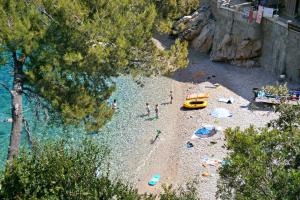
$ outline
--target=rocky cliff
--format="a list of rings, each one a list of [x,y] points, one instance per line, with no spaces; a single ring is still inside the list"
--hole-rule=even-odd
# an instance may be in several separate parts
[[[235,9],[224,7],[220,8],[217,4],[217,0],[201,0],[202,4],[199,9],[190,16],[186,16],[174,24],[174,29],[173,33],[177,35],[181,39],[189,41],[191,46],[202,53],[209,53],[211,61],[228,62],[237,65],[249,67],[256,66],[260,66],[273,73],[278,75],[285,74],[288,79],[293,81],[300,82],[300,31],[289,29],[287,24],[284,19],[278,20],[271,18],[263,18],[262,23],[258,25],[254,20],[250,21],[247,17],[243,17],[243,13]]]
[[[247,23],[248,19],[244,18],[238,13],[232,12],[231,10],[221,9],[217,8],[216,1],[211,1],[208,3],[203,3],[199,9],[190,16],[186,16],[174,24],[174,32],[180,38],[191,42],[192,47],[198,50],[202,53],[210,53],[210,57],[212,61],[217,61],[228,62],[239,65],[252,67],[257,64],[258,57],[261,55],[262,44],[260,31],[255,23]]]

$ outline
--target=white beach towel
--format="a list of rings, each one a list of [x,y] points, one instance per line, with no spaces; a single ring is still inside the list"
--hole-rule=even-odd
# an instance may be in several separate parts
[[[234,102],[234,98],[230,97],[229,98],[225,98],[221,97],[223,98],[219,98],[219,100],[217,101],[227,103],[230,101],[232,104]]]

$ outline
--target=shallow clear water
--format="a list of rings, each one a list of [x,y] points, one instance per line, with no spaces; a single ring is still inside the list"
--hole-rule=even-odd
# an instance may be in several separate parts
[[[159,102],[164,102],[166,95],[170,89],[170,80],[166,78],[147,78],[143,79],[146,86],[142,87],[138,86],[131,77],[123,76],[116,79],[117,87],[116,91],[112,95],[111,100],[116,99],[117,101],[118,109],[115,113],[111,121],[97,133],[88,134],[101,144],[107,145],[111,150],[111,171],[123,178],[133,179],[129,177],[143,158],[151,149],[149,145],[149,137],[155,134],[156,128],[154,124],[149,123],[148,127],[141,127],[142,122],[146,121],[142,116],[145,112],[145,103],[149,102],[151,106]],[[24,114],[30,125],[32,135],[37,138],[46,140],[49,138],[67,137],[74,140],[80,139],[81,136],[87,134],[82,127],[67,127],[60,125],[54,125],[46,124],[42,121],[37,121],[34,115],[33,106],[24,99]],[[0,169],[3,169],[7,154],[11,125],[10,123],[0,122]],[[10,98],[6,91],[0,88],[0,121],[10,117]],[[5,82],[11,82],[11,77],[8,68],[2,68],[0,72],[0,81]],[[24,132],[21,144],[27,144]]]
[[[0,169],[2,168],[7,155],[7,149],[9,138],[9,134],[8,134],[11,128],[11,124],[2,122],[2,120],[6,119],[10,117],[10,97],[8,91],[7,91],[2,87],[0,87],[0,145]],[[1,70],[0,77],[0,81],[4,83],[10,83],[11,77],[7,74],[9,74],[9,68],[4,66],[0,69]]]
[[[77,132],[74,134],[74,138],[80,136],[76,133],[82,133],[85,131],[81,128],[75,129],[71,127],[66,127],[54,125],[46,124],[43,120],[37,121],[34,115],[33,105],[28,102],[24,96],[23,99],[23,112],[24,116],[29,123],[33,138],[34,137],[40,139],[46,139],[50,137],[52,138],[64,136],[64,137],[72,133]],[[9,137],[11,129],[11,124],[4,121],[11,117],[11,101],[10,96],[6,90],[0,87],[0,146],[0,170],[3,169],[5,164],[9,142]],[[0,81],[7,84],[11,86],[12,79],[11,72],[11,68],[8,66],[3,66],[0,70]],[[28,143],[25,136],[25,132],[23,132],[21,142],[22,145],[28,145]]]

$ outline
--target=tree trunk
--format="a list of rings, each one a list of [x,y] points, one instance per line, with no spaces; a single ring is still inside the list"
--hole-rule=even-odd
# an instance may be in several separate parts
[[[18,60],[16,53],[17,52],[13,52],[13,54],[14,68],[13,66],[14,72],[13,87],[11,92],[12,94],[12,98],[11,102],[12,106],[12,119],[13,119],[11,132],[10,139],[10,144],[8,150],[8,155],[7,160],[11,160],[16,156],[18,155],[20,140],[21,139],[22,125],[23,116],[22,115],[22,99],[23,77],[23,65],[25,58],[21,59],[23,60]]]

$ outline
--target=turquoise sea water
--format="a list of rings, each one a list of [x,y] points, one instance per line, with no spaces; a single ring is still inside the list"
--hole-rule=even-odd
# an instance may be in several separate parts
[[[24,116],[29,123],[31,131],[33,136],[42,139],[46,139],[49,137],[57,137],[63,135],[68,132],[68,133],[74,131],[74,127],[73,129],[66,127],[47,124],[42,120],[38,122],[34,116],[33,105],[29,103],[25,97],[23,97],[23,110]],[[0,145],[1,143],[0,150],[0,169],[3,169],[7,155],[7,151],[9,143],[9,137],[11,129],[11,123],[5,122],[6,119],[11,118],[11,101],[10,96],[6,90],[0,87]],[[11,86],[12,79],[11,72],[11,68],[8,66],[3,66],[0,70],[0,81],[7,84]],[[28,143],[25,136],[25,132],[23,132],[21,142],[22,145],[28,145]],[[78,129],[77,132],[83,132],[82,130]],[[68,130],[71,129],[72,131]]]
[[[8,132],[10,131],[11,125],[10,123],[5,123],[1,122],[4,119],[6,119],[10,117],[10,97],[7,91],[2,87],[0,87],[0,144],[0,168],[4,167],[3,166],[4,160],[6,159],[8,142],[9,140],[9,136]],[[0,81],[6,83],[10,83],[11,78],[9,75],[9,68],[7,67],[3,67],[1,68],[0,69],[1,70],[0,77]]]
[[[117,89],[110,99],[117,99],[118,106],[118,110],[113,117],[111,121],[96,134],[90,134],[86,133],[83,127],[66,127],[60,124],[56,125],[46,124],[43,120],[39,121],[34,117],[34,113],[33,106],[24,97],[24,115],[29,122],[32,134],[34,137],[45,140],[49,138],[66,137],[75,140],[79,138],[83,135],[88,135],[94,138],[100,143],[109,146],[112,150],[112,157],[116,158],[111,161],[117,160],[128,159],[129,154],[136,149],[136,145],[140,143],[144,133],[141,133],[141,129],[139,120],[143,120],[138,116],[144,112],[144,105],[146,101],[152,102],[158,99],[151,100],[148,91],[137,85],[130,77],[124,76],[115,80],[117,84]],[[11,124],[6,122],[0,122],[0,140],[1,144],[0,148],[0,168],[3,169],[7,154],[7,150],[9,142],[9,136],[11,128]],[[4,119],[10,118],[10,97],[6,91],[0,88],[0,121]],[[167,92],[157,87],[168,83],[166,78],[163,83],[155,84],[162,80],[148,79],[147,85],[155,91],[159,93],[163,93]],[[8,83],[12,82],[8,67],[1,69],[0,77],[0,81]],[[23,133],[22,142],[23,146],[27,144],[25,133]]]
[[[170,89],[170,80],[166,78],[144,78],[145,87],[140,87],[133,81],[131,77],[123,76],[115,80],[117,88],[110,100],[117,99],[118,109],[111,120],[96,134],[86,133],[83,127],[67,127],[60,124],[47,124],[43,119],[39,121],[34,117],[33,105],[26,101],[24,96],[24,115],[30,124],[31,131],[33,136],[43,141],[53,138],[66,137],[71,140],[77,140],[84,136],[92,137],[96,141],[109,147],[111,151],[111,157],[110,161],[111,167],[111,172],[116,172],[117,175],[127,179],[135,170],[137,166],[137,161],[142,161],[144,156],[150,151],[152,147],[148,145],[150,138],[154,135],[157,128],[155,124],[147,121],[148,127],[140,127],[145,123],[145,119],[140,116],[145,113],[145,102],[149,102],[151,106],[156,103],[163,102]],[[9,140],[9,136],[12,124],[4,122],[0,122],[0,169],[4,168]],[[6,91],[0,88],[0,120],[10,118],[10,97]],[[11,79],[9,68],[5,67],[0,69],[0,81],[10,83]],[[25,131],[22,135],[22,145],[26,145]]]

